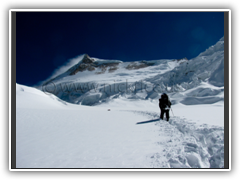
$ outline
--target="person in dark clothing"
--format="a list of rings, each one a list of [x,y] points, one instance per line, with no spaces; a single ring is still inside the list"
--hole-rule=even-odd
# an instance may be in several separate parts
[[[166,112],[166,117],[168,122],[169,120],[169,110],[171,106],[171,102],[170,102],[168,97],[167,94],[163,93],[161,96],[161,98],[159,100],[159,107],[161,111],[160,118],[161,119],[163,120],[163,117]]]

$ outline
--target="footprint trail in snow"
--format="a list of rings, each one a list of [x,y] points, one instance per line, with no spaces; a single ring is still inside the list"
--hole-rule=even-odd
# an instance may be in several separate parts
[[[159,142],[156,142],[159,146],[160,151],[155,153],[150,157],[148,157],[152,159],[152,168],[224,168],[224,127],[211,126],[206,124],[200,125],[175,116],[170,118],[169,122],[162,120],[154,122],[159,128]],[[142,111],[133,111],[134,113],[141,114],[150,118],[155,119],[159,118],[159,114],[154,112]]]

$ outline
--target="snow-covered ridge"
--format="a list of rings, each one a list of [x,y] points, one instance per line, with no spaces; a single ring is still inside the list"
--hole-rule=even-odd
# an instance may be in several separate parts
[[[215,45],[210,47],[205,51],[199,54],[199,56],[208,56],[215,53],[219,51],[224,51],[224,37],[222,37]]]
[[[46,93],[34,88],[22,85],[16,84],[16,93],[17,97],[16,102],[17,108],[28,108],[32,109],[39,108],[39,109],[46,108],[59,108],[63,107],[68,104],[68,103],[60,99],[54,95],[50,93]]]
[[[174,103],[195,104],[213,103],[223,100],[223,97],[219,97],[219,94],[223,92],[224,86],[224,38],[221,38],[216,44],[212,46],[195,58],[188,60],[186,58],[175,60],[177,59],[167,59],[147,61],[124,62],[117,60],[104,60],[96,58],[92,58],[85,54],[79,62],[57,77],[46,82],[42,87],[45,91],[47,86],[49,90],[51,85],[54,90],[50,92],[54,94],[61,99],[68,102],[76,104],[95,105],[110,101],[114,101],[114,99],[123,98],[134,100],[138,99],[145,100],[150,99],[157,100],[163,92],[169,94]],[[185,93],[194,88],[197,88],[198,96],[195,98],[195,94]],[[209,97],[211,101],[205,100],[203,99]],[[220,88],[220,90],[214,90],[215,87]],[[205,84],[204,88],[201,86]],[[206,83],[208,86],[206,89]]]

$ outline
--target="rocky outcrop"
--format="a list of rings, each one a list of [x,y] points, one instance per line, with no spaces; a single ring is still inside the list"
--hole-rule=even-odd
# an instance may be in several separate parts
[[[96,71],[94,70],[98,71],[94,73],[98,74],[102,74],[106,72],[108,68],[108,72],[111,73],[118,69],[117,65],[118,66],[120,62],[105,62],[97,61],[92,58],[91,58],[86,54],[85,54],[82,60],[77,64],[70,68],[67,72],[70,75],[74,75],[80,71],[81,72],[88,70],[89,71]]]
[[[88,64],[92,64],[95,60],[89,57],[88,54],[85,54],[82,60],[82,63]]]
[[[114,65],[110,67],[108,71],[110,73],[111,73],[118,69],[117,65]]]
[[[96,74],[102,74],[106,72],[108,68],[108,72],[111,73],[118,69],[118,67],[119,63],[109,63],[107,64],[103,64],[99,66],[100,71],[96,72]]]
[[[92,71],[96,69],[95,68],[93,64],[94,63],[94,59],[90,58],[87,54],[85,54],[82,60],[77,64],[72,67],[67,71],[69,74],[70,75],[74,75],[78,72],[80,72],[78,71],[82,72],[86,70]]]
[[[126,65],[126,69],[130,70],[134,70],[149,67],[147,66],[151,66],[155,64],[153,63],[151,63],[146,61],[142,61],[140,62],[134,62],[130,63],[127,67]]]

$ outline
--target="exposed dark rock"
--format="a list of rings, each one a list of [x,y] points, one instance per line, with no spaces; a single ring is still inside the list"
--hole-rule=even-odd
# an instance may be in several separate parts
[[[82,63],[88,64],[92,64],[94,61],[94,59],[92,59],[86,54],[85,54],[82,60]]]
[[[102,64],[98,67],[102,70],[100,72],[96,72],[96,74],[101,74],[105,73],[108,67],[109,67],[109,68],[108,72],[111,73],[118,69],[118,67],[116,67],[120,64],[118,63],[108,63],[106,64]]]
[[[67,72],[69,72],[69,75],[74,75],[78,72],[80,71],[82,72],[86,70],[92,71],[95,70],[94,66],[96,65],[92,64],[96,61],[95,60],[91,58],[86,54],[85,54],[82,60],[77,64],[70,68]]]
[[[101,74],[105,73],[105,72],[107,68],[107,66],[105,65],[101,65],[98,67],[102,70],[100,72],[96,72],[96,74]]]
[[[126,69],[130,70],[134,70],[147,67],[150,65],[146,65],[148,64],[142,62],[138,64],[134,62],[134,63],[129,64],[126,68]]]
[[[110,72],[108,73],[111,73],[118,69],[117,66],[114,66],[110,67],[108,71]]]
[[[96,72],[96,74],[101,74],[105,73],[108,67],[109,67],[109,71],[107,72],[114,72],[117,68],[118,70],[117,66],[118,66],[120,62],[119,63],[117,62],[109,63],[108,61],[107,63],[95,61],[92,57],[91,59],[87,54],[85,54],[82,60],[77,64],[70,68],[67,72],[70,75],[74,75],[78,72],[80,71],[81,72],[88,70],[89,71],[93,71],[99,68],[100,72]]]
[[[77,66],[74,66],[74,67],[70,69],[70,74],[68,75],[74,75],[78,72],[81,71],[82,72],[89,68],[90,66],[86,64],[81,64]]]
[[[87,70],[90,71],[94,71],[95,69],[95,67],[91,66],[89,66]]]

